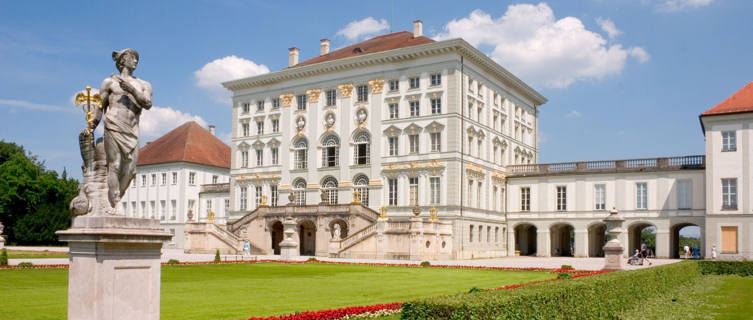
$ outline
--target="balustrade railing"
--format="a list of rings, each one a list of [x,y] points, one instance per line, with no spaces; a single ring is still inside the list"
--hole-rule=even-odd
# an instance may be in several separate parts
[[[349,236],[342,240],[341,245],[341,250],[345,249],[359,241],[367,236],[373,232],[376,232],[376,224],[373,224]]]
[[[637,159],[615,160],[607,160],[580,162],[569,162],[561,163],[539,164],[512,165],[507,167],[508,171],[508,175],[520,175],[535,174],[579,172],[626,171],[631,171],[651,169],[701,169],[705,167],[705,155]]]

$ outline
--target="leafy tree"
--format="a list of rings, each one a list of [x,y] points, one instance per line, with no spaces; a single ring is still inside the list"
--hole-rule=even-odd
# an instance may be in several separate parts
[[[645,228],[641,230],[641,243],[645,243],[648,248],[653,252],[655,253],[656,251],[656,231],[655,227],[651,226]]]

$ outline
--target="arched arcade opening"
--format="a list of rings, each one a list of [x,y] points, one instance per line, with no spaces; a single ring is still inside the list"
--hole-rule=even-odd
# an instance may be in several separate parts
[[[311,256],[315,255],[316,247],[316,226],[311,220],[305,220],[298,225],[300,256]]]
[[[696,252],[699,258],[703,258],[703,244],[701,240],[702,228],[695,224],[689,223],[681,223],[671,227],[670,244],[670,257],[675,258],[684,258],[684,247],[687,246],[690,250],[689,258],[694,258],[693,253]]]
[[[284,235],[283,234],[283,224],[279,221],[275,221],[272,225],[270,229],[271,239],[273,254],[278,255],[280,254],[280,243],[283,239]]]
[[[537,229],[534,225],[525,223],[518,225],[514,228],[515,250],[518,250],[521,256],[531,256],[536,255],[537,251]]]
[[[606,234],[606,223],[595,223],[588,227],[588,257],[604,257],[604,253],[603,248],[606,243],[607,239]]]
[[[574,229],[572,225],[563,223],[559,223],[551,226],[550,231],[551,256],[573,256],[574,248]]]
[[[644,222],[640,222],[631,225],[628,229],[628,250],[626,253],[628,256],[633,255],[636,249],[640,250],[642,244],[645,243],[649,250],[648,254],[650,257],[655,256],[657,244],[656,241],[656,226],[650,223]]]

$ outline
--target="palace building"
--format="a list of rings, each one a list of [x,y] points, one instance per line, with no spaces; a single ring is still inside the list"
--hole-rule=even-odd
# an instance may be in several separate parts
[[[389,33],[330,52],[329,41],[323,38],[319,55],[299,63],[299,48],[289,49],[289,66],[279,71],[222,83],[233,93],[229,204],[225,225],[198,221],[186,224],[187,252],[238,251],[247,240],[256,254],[304,255],[398,259],[460,259],[517,255],[558,256],[602,256],[606,230],[602,220],[614,209],[626,218],[621,239],[628,253],[640,245],[642,231],[649,226],[657,233],[652,249],[658,257],[677,257],[680,229],[693,225],[701,230],[701,254],[709,256],[713,245],[723,258],[753,257],[753,195],[750,191],[753,114],[753,88],[750,84],[728,99],[703,113],[700,118],[706,138],[706,155],[641,159],[539,164],[537,160],[538,108],[548,100],[494,61],[462,39],[435,41],[422,35],[422,21],[414,21],[414,31]]]

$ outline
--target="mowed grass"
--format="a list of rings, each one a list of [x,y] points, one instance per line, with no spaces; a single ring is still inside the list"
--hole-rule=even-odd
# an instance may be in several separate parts
[[[162,280],[161,311],[162,319],[246,319],[252,316],[278,315],[299,311],[335,308],[353,305],[363,305],[404,301],[420,297],[468,291],[471,287],[492,288],[517,283],[554,278],[556,274],[545,272],[431,268],[418,268],[323,264],[319,263],[297,264],[262,263],[258,264],[235,264],[172,266],[162,266]],[[0,319],[61,319],[66,317],[67,299],[67,269],[36,269],[32,270],[0,270]]]
[[[53,258],[68,258],[68,253],[62,252],[55,252],[44,250],[46,251],[32,251],[12,250],[8,250],[8,259],[30,259]]]

